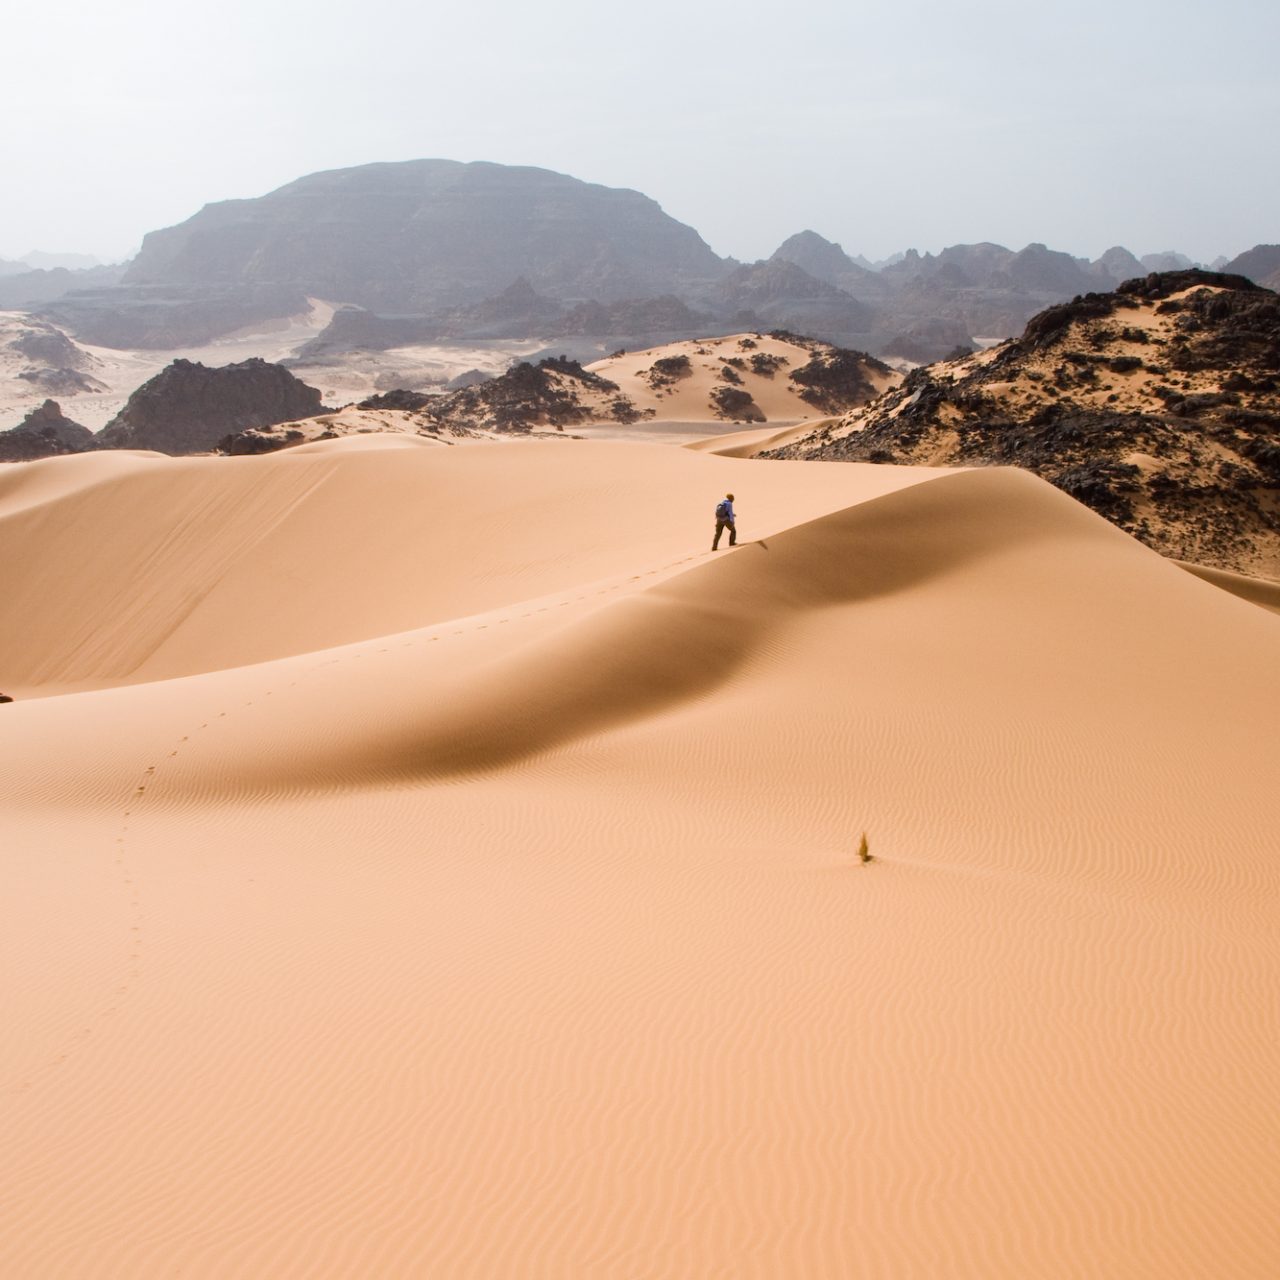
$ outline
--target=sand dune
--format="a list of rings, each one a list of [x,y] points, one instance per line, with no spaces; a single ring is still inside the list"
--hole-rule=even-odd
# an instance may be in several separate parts
[[[1182,571],[1028,474],[756,461],[658,445],[546,440],[442,449],[370,437],[246,459],[92,455],[13,467],[0,476],[0,545],[10,570],[0,606],[0,739],[6,926],[0,934],[14,1033],[0,1042],[6,1141],[0,1150],[1,1248],[12,1275],[1271,1276],[1280,1253],[1276,915],[1280,621],[1267,609]],[[711,555],[708,510],[726,488],[738,496],[743,545]],[[876,861],[859,867],[852,852],[865,829]]]

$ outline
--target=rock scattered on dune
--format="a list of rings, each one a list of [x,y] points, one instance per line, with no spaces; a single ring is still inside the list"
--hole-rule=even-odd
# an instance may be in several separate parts
[[[1034,316],[1021,338],[981,353],[916,370],[887,395],[766,456],[937,465],[1013,464],[1031,470],[1168,556],[1237,571],[1280,578],[1280,297],[1242,277],[1186,269],[1130,281],[1114,293],[1084,295]]]

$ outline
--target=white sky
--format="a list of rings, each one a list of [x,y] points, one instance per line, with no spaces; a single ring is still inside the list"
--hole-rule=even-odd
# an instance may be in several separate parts
[[[650,195],[722,253],[752,261],[807,226],[867,257],[987,239],[1018,248],[1034,239],[1091,258],[1118,242],[1138,253],[1175,247],[1202,261],[1280,239],[1280,4],[1273,0],[890,0],[551,2],[396,0],[221,0],[196,8],[180,0],[16,0],[0,11],[0,51],[7,108],[0,131],[0,258],[39,249],[120,258],[133,252],[145,231],[180,221],[211,200],[262,194],[308,172],[375,161],[435,157],[537,165]]]

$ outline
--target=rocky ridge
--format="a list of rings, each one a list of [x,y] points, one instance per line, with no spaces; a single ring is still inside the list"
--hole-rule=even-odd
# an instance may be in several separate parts
[[[1020,337],[987,351],[916,370],[876,401],[767,456],[931,465],[1016,465],[1032,470],[1167,556],[1245,573],[1280,579],[1280,296],[1241,276],[1189,270],[1134,279],[1113,292],[1085,294],[1035,315]]]
[[[633,426],[648,420],[752,424],[782,417],[788,421],[835,412],[866,402],[900,377],[887,366],[867,355],[781,331],[678,342],[648,351],[620,351],[588,367],[564,355],[519,363],[498,377],[482,379],[445,394],[398,389],[372,396],[341,412],[230,435],[218,443],[219,452],[258,453],[318,439],[374,432],[407,432],[443,441],[534,434],[590,425]]]
[[[215,369],[180,358],[133,392],[123,409],[96,436],[97,447],[152,450],[173,455],[207,452],[229,433],[265,427],[297,418],[313,416],[322,410],[320,392],[297,379],[286,369],[255,358]]]
[[[471,339],[530,340],[581,359],[616,346],[651,346],[700,334],[787,328],[901,361],[918,362],[1016,333],[1036,312],[1079,293],[1108,288],[1152,270],[1190,265],[1173,252],[1139,258],[1117,245],[1092,262],[1033,243],[1017,251],[993,244],[953,245],[936,255],[913,250],[873,267],[809,229],[790,237],[765,261],[745,264],[716,255],[699,235],[639,192],[608,188],[538,168],[419,159],[314,173],[258,198],[210,204],[183,223],[150,233],[119,281],[76,272],[78,286],[45,293],[41,314],[85,340],[118,348],[167,350],[198,345],[247,326],[302,315],[310,298],[348,309],[303,357]],[[0,294],[19,276],[0,278]]]

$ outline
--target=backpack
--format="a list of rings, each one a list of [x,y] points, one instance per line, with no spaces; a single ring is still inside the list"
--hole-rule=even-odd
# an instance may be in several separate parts
[[[730,518],[731,510],[728,500],[722,500],[716,505],[715,514],[717,519],[726,519]]]

